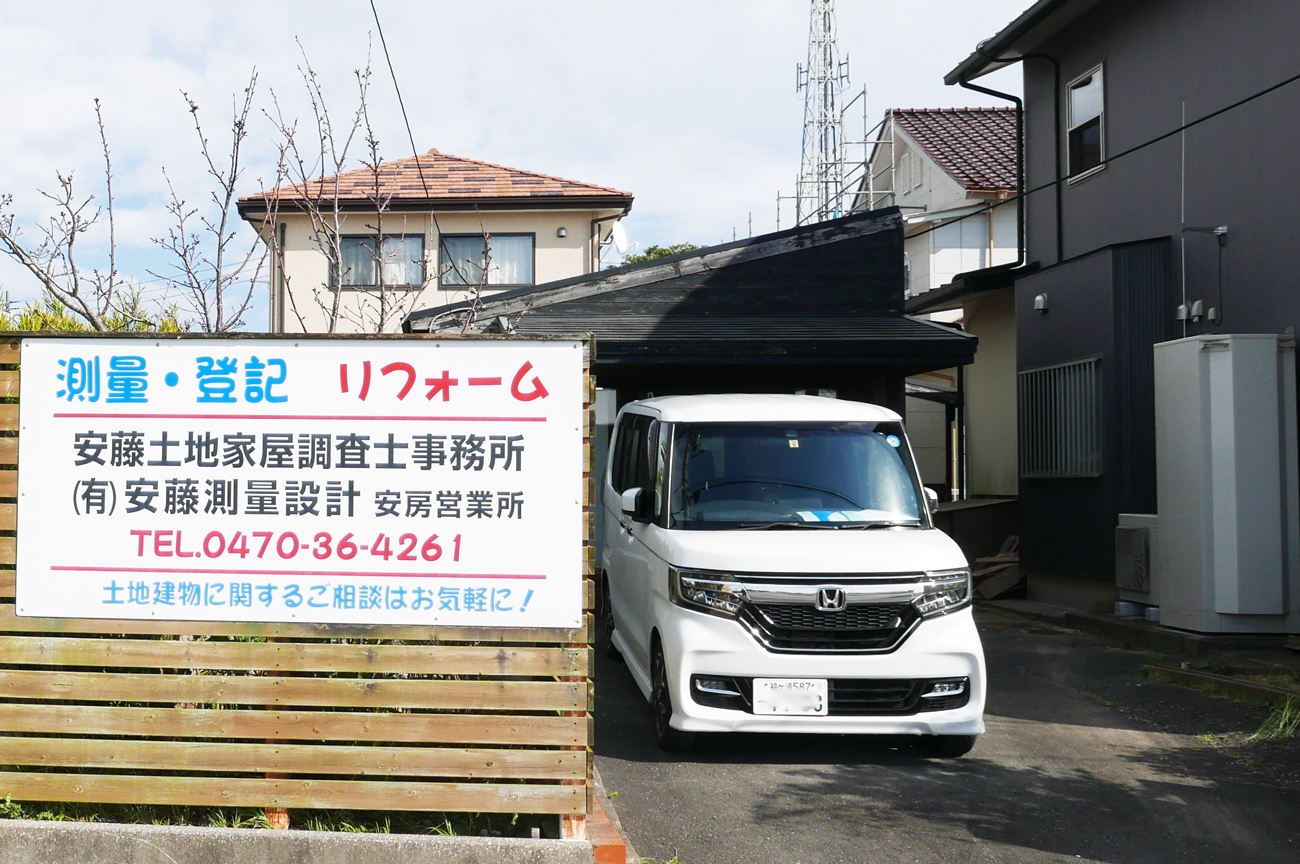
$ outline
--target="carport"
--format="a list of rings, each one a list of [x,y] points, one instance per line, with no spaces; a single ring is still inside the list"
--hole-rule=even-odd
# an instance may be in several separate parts
[[[615,392],[617,405],[645,396],[713,392],[821,392],[841,398],[872,402],[904,412],[904,378],[917,373],[971,363],[978,339],[956,329],[904,314],[903,224],[897,208],[888,208],[483,298],[469,328],[475,332],[509,332],[523,335],[593,333],[598,337],[594,372],[603,390]],[[416,311],[403,323],[406,332],[461,332],[471,311],[468,302]]]

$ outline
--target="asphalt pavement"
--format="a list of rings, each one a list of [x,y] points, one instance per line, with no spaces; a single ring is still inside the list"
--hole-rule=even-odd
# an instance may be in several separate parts
[[[1300,789],[1214,743],[1217,736],[1259,726],[1263,711],[1140,676],[1146,654],[1119,649],[1105,639],[1046,625],[994,610],[978,610],[990,678],[986,733],[968,756],[954,760],[932,759],[906,739],[861,736],[701,735],[694,751],[684,755],[663,754],[654,744],[651,711],[623,663],[598,655],[596,686],[596,764],[636,852],[657,863],[678,856],[682,864],[867,864],[871,862],[1102,862],[1145,864],[1164,862],[1300,862]]]

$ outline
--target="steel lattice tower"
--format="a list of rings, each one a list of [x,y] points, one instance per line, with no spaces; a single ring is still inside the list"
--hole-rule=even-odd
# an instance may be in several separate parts
[[[848,59],[840,60],[836,39],[834,0],[812,0],[811,7],[807,67],[799,66],[797,72],[797,90],[805,92],[805,101],[801,167],[796,190],[796,225],[836,218],[841,215],[845,178],[844,139],[841,101],[848,79]]]

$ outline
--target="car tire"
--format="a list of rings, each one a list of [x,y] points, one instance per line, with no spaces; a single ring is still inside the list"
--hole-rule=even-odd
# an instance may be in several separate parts
[[[975,744],[977,735],[936,735],[925,737],[924,742],[926,748],[932,755],[942,758],[958,758],[969,753]]]
[[[667,677],[665,661],[661,644],[656,640],[653,645],[651,661],[652,701],[656,738],[659,748],[669,752],[683,752],[688,750],[695,744],[695,733],[676,729],[670,725],[673,709],[671,691]]]
[[[606,578],[602,581],[601,608],[601,626],[605,653],[608,658],[616,660],[621,659],[621,654],[615,644],[613,638],[615,627],[612,609],[612,601],[610,596],[608,579]]]

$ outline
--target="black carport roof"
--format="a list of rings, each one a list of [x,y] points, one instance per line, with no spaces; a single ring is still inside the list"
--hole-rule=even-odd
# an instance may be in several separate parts
[[[902,220],[894,207],[492,296],[480,303],[472,330],[480,332],[511,332],[523,335],[595,333],[599,364],[859,364],[904,366],[913,371],[965,364],[972,361],[977,339],[958,330],[903,314]],[[460,332],[469,307],[462,303],[414,312],[403,325],[410,332]]]

